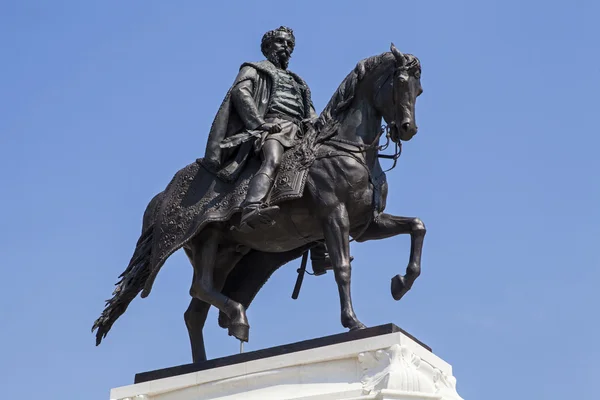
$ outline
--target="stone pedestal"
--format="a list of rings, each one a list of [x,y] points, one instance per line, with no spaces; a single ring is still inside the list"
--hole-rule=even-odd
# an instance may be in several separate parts
[[[112,389],[111,400],[206,400],[210,399],[231,400],[237,399],[252,400],[330,400],[339,399],[462,400],[456,391],[456,382],[450,365],[432,353],[429,348],[394,325],[388,324],[360,331],[341,334],[207,361],[138,374],[133,385]]]

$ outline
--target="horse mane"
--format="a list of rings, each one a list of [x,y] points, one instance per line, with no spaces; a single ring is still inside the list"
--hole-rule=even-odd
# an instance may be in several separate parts
[[[364,59],[358,62],[354,69],[345,77],[336,90],[315,124],[320,132],[320,136],[326,135],[335,129],[354,99],[358,83],[361,82],[365,75],[377,68],[386,60],[393,61],[394,57],[391,52],[387,52]]]
[[[386,62],[395,63],[395,56],[390,52],[386,52],[381,54],[364,59],[358,62],[355,68],[346,76],[332,96],[327,105],[315,123],[315,126],[319,132],[319,138],[328,137],[334,133],[339,123],[354,100],[357,87],[365,76]],[[420,69],[420,63],[417,57],[410,54],[405,54],[407,61],[407,67],[411,70]]]

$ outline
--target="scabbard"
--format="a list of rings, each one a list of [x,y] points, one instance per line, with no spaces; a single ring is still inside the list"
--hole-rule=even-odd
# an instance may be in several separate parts
[[[236,147],[250,140],[255,139],[261,137],[263,130],[249,130],[238,134],[233,135],[221,141],[219,145],[221,149]]]
[[[303,281],[303,280],[306,270],[307,263],[308,259],[309,251],[307,251],[303,253],[300,269],[299,267],[298,271],[297,269],[298,275],[292,295],[292,299],[296,300],[298,298],[299,294]]]

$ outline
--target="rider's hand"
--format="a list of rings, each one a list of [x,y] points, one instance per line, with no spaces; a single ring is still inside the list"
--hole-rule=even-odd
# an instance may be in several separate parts
[[[270,133],[277,133],[281,132],[282,128],[281,127],[278,123],[274,123],[266,122],[260,126],[260,129],[267,131]]]

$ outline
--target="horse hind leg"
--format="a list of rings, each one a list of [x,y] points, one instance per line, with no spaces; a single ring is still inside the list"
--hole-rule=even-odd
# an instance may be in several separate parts
[[[188,332],[191,345],[193,362],[195,363],[207,360],[204,341],[203,330],[211,305],[196,298],[192,298],[188,308],[184,314],[184,319]],[[217,264],[214,276],[214,284],[215,290],[222,291],[230,271],[248,251],[248,249],[243,249],[239,251],[232,247],[227,253],[224,249],[218,251]],[[219,319],[223,318],[227,319],[227,328],[229,323],[229,319],[223,312],[219,312]],[[191,262],[193,258],[189,249],[185,249]],[[223,258],[223,253],[226,253]]]
[[[188,308],[184,314],[184,318],[190,340],[192,352],[192,358],[194,363],[195,363],[207,360],[204,342],[203,330],[208,314],[211,305],[206,302],[193,297]]]
[[[250,250],[249,248],[237,245],[223,250],[224,254],[219,256],[220,263],[219,263],[214,275],[215,289],[222,293],[223,295],[228,296],[223,291],[228,277],[231,271]],[[218,322],[219,326],[226,329],[230,328],[231,321],[225,313],[219,311]],[[230,302],[234,300],[230,298]]]
[[[229,330],[229,335],[233,336],[242,341],[248,341],[249,331],[249,326],[246,315],[245,308],[239,303],[234,301],[222,294],[215,284],[214,274],[217,260],[221,255],[218,252],[221,235],[219,230],[210,227],[204,229],[197,237],[193,239],[189,246],[191,253],[192,264],[194,268],[194,278],[190,290],[190,294],[192,297],[210,304],[214,306],[227,315],[230,319]]]
[[[376,220],[372,222],[363,235],[356,240],[359,242],[382,239],[402,234],[411,234],[411,247],[409,261],[405,275],[398,274],[392,278],[391,285],[391,292],[394,299],[399,300],[411,289],[414,282],[421,273],[421,257],[423,244],[426,231],[425,225],[419,218],[398,216],[382,213]]]

